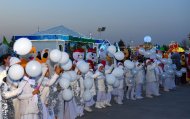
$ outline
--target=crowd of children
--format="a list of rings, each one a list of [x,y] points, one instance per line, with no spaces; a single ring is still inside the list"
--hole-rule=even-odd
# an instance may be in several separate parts
[[[36,52],[30,52],[30,57],[18,57],[5,54],[1,56],[0,79],[0,113],[1,119],[74,119],[78,117],[85,116],[86,111],[89,112],[93,111],[92,108],[94,106],[99,109],[113,106],[111,100],[118,104],[123,104],[124,100],[137,100],[145,98],[143,97],[152,98],[155,96],[160,96],[160,90],[162,89],[167,92],[176,89],[176,79],[180,78],[187,70],[183,69],[177,70],[176,64],[169,57],[168,59],[159,57],[142,59],[130,59],[122,61],[120,57],[109,53],[113,53],[112,51],[108,51],[104,57],[97,58],[96,54],[97,54],[96,49],[88,49],[85,57],[83,49],[78,49],[73,52],[73,63],[71,60],[65,61],[65,56],[61,62],[64,64],[52,62],[55,55],[52,59],[50,51],[46,49],[38,56],[31,58],[31,54]],[[11,66],[21,65],[24,69],[24,73],[21,79],[14,81],[16,80],[11,79]],[[27,68],[27,62],[36,61],[41,63],[41,71],[39,76],[32,76],[31,72],[38,70],[31,66],[29,71]],[[13,74],[17,74],[17,70],[16,69]],[[85,59],[86,65],[84,62]]]

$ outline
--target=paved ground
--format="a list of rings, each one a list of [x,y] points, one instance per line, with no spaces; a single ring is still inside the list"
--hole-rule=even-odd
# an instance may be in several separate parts
[[[77,119],[190,119],[190,86],[179,86],[176,91],[167,92],[161,92],[162,95],[160,97],[156,97],[152,99],[148,99],[146,98],[141,100],[131,101],[125,99],[124,104],[122,105],[114,104],[114,102],[112,102],[113,106],[103,109],[94,109],[94,112],[89,113],[85,112],[85,116]]]

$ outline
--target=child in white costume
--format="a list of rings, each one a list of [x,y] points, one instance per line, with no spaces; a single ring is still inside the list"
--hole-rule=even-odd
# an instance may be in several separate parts
[[[112,106],[110,103],[112,96],[111,94],[113,90],[113,86],[106,83],[107,88],[106,93],[106,99],[104,103],[104,106]],[[108,74],[110,74],[112,71],[114,67],[114,65],[112,64],[106,64],[105,67],[105,75]]]
[[[96,94],[96,90],[94,81],[94,77],[92,76],[94,76],[94,72],[92,66],[94,64],[89,63],[89,70],[85,75],[85,79],[89,79],[93,81],[93,85],[91,89],[90,90],[90,91],[92,95],[92,97],[90,101],[86,102],[85,103],[84,111],[85,110],[89,112],[91,112],[92,111],[91,106],[94,105],[95,102],[93,98]]]
[[[104,68],[103,64],[98,64],[98,68],[95,73],[94,75],[95,75],[97,82],[97,98],[95,107],[98,108],[104,108],[105,107],[104,102],[106,101],[106,97],[105,82]]]
[[[40,96],[43,108],[43,119],[51,119],[49,118],[54,116],[50,116],[48,110],[49,109],[45,106],[48,105],[48,99],[50,91],[50,86],[51,86],[55,83],[58,78],[60,73],[61,73],[61,68],[58,66],[55,67],[55,72],[51,78],[50,79],[50,75],[49,68],[45,74],[45,76],[42,81],[40,88]]]
[[[125,78],[123,73],[123,76],[120,77],[119,76],[117,80],[119,80],[119,87],[115,88],[113,92],[114,97],[115,95],[114,100],[115,100],[117,104],[123,104],[124,89],[124,80]],[[119,62],[118,63],[118,67],[124,69],[123,63]]]
[[[127,69],[126,67],[125,72],[125,78],[126,86],[128,87],[126,95],[126,98],[129,99],[135,100],[135,96],[134,98],[135,94],[135,91],[134,93],[135,89],[135,85],[134,76],[131,69]]]
[[[157,93],[156,88],[157,87],[156,84],[156,80],[155,69],[157,64],[154,62],[154,63],[149,59],[147,60],[146,61],[147,66],[146,77],[146,97],[150,98],[154,98],[153,97],[152,95],[159,96]]]
[[[156,92],[159,96],[160,95],[159,91],[160,85],[162,82],[162,76],[161,78],[163,71],[163,70],[161,66],[161,62],[160,61],[156,61],[157,65],[155,69],[156,79]]]
[[[144,63],[137,62],[135,65],[136,65],[136,68],[138,72],[137,73],[134,78],[135,78],[135,95],[136,99],[142,99],[143,97],[142,98],[142,93],[143,85],[145,77],[144,64]]]

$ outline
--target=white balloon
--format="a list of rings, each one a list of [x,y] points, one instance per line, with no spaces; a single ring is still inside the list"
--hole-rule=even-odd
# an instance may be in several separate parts
[[[181,72],[184,73],[188,72],[187,71],[187,69],[185,68],[181,68]]]
[[[114,68],[114,71],[113,69],[112,73],[115,77],[119,77],[118,78],[123,76],[124,72],[122,68]]]
[[[84,85],[85,89],[91,89],[93,85],[93,81],[90,79],[85,79],[84,81]]]
[[[164,71],[164,73],[162,73],[161,77],[162,75],[162,79],[164,79],[168,76],[167,75]]]
[[[167,64],[167,59],[166,58],[162,58],[161,61],[163,64]]]
[[[151,42],[151,40],[152,40],[150,36],[145,36],[144,38],[144,42]]]
[[[24,69],[21,65],[17,64],[12,65],[9,69],[8,72],[9,77],[13,80],[20,80],[24,75]]]
[[[69,81],[73,79],[70,78],[72,78],[69,72],[65,72],[60,76],[65,79],[65,78],[69,80]]]
[[[168,64],[172,64],[173,63],[172,59],[168,59],[167,62]]]
[[[177,77],[181,77],[182,76],[182,72],[180,71],[176,71],[176,75]]]
[[[167,70],[167,73],[171,75],[175,72],[170,68],[170,69]]]
[[[159,59],[163,58],[162,57],[162,54],[158,53],[160,54],[156,54],[156,58]]]
[[[67,73],[69,73],[71,77],[70,80],[72,82],[76,80],[77,78],[77,73],[74,71],[70,71]]]
[[[138,51],[141,55],[144,55],[145,49],[143,48],[139,48]]]
[[[129,60],[125,60],[124,65],[127,69],[133,69],[135,65],[134,62],[133,62]]]
[[[115,54],[116,52],[116,47],[114,45],[110,45],[107,49],[108,52],[112,54]]]
[[[113,85],[114,88],[118,88],[120,86],[120,82],[117,78]]]
[[[61,52],[62,56],[59,62],[60,64],[64,64],[68,63],[69,59],[69,55],[65,52]]]
[[[79,60],[76,65],[76,67],[79,67],[79,65],[85,63],[85,61],[83,60]]]
[[[139,72],[134,68],[133,70],[132,68],[132,74],[135,75]]]
[[[66,101],[70,101],[71,100],[73,96],[73,92],[69,89],[64,89],[62,92],[63,99]]]
[[[53,62],[59,62],[61,60],[62,56],[62,55],[61,51],[57,49],[53,49],[50,53],[50,60]]]
[[[29,53],[31,51],[32,47],[32,42],[27,38],[21,38],[17,40],[16,41],[14,44],[13,48],[14,52],[15,52],[19,55],[25,55]]]
[[[90,91],[89,90],[85,90],[83,94],[83,97],[84,101],[90,101],[92,99],[92,95]]]
[[[66,71],[71,69],[72,67],[72,62],[69,58],[69,60],[66,64],[62,64],[61,66],[65,71],[66,69]]]
[[[144,52],[144,57],[149,58],[150,58],[150,57],[152,53],[151,54],[150,50],[148,50]]]
[[[114,55],[117,60],[119,60],[119,61],[124,59],[124,53],[120,51],[119,51],[114,54]]]
[[[65,78],[60,78],[59,80],[59,84],[63,89],[67,89],[70,85],[70,80]]]
[[[86,73],[89,71],[89,64],[85,62],[82,62],[78,64],[77,67],[81,72],[85,74]]]
[[[26,68],[24,69],[26,69],[26,73],[30,76],[32,77],[36,77],[40,75],[42,72],[42,66],[38,61],[32,60],[34,61],[31,61],[26,64]]]
[[[112,85],[114,84],[116,80],[115,76],[111,74],[107,74],[106,76],[106,80],[107,84]]]

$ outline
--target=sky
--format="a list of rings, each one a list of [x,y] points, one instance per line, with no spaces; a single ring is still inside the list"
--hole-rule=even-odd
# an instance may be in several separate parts
[[[190,0],[0,0],[0,40],[4,36],[10,38],[14,35],[28,35],[37,32],[39,26],[39,30],[45,30],[56,26],[63,25],[69,28],[87,36],[91,33],[96,38],[108,39],[113,42],[123,39],[126,44],[130,44],[132,40],[136,44],[143,43],[144,36],[148,35],[152,37],[152,42],[159,44],[166,44],[172,41],[179,41],[179,42],[183,39],[187,38],[187,36],[190,32]],[[106,30],[100,34],[97,31],[98,27],[103,27],[106,26]]]

